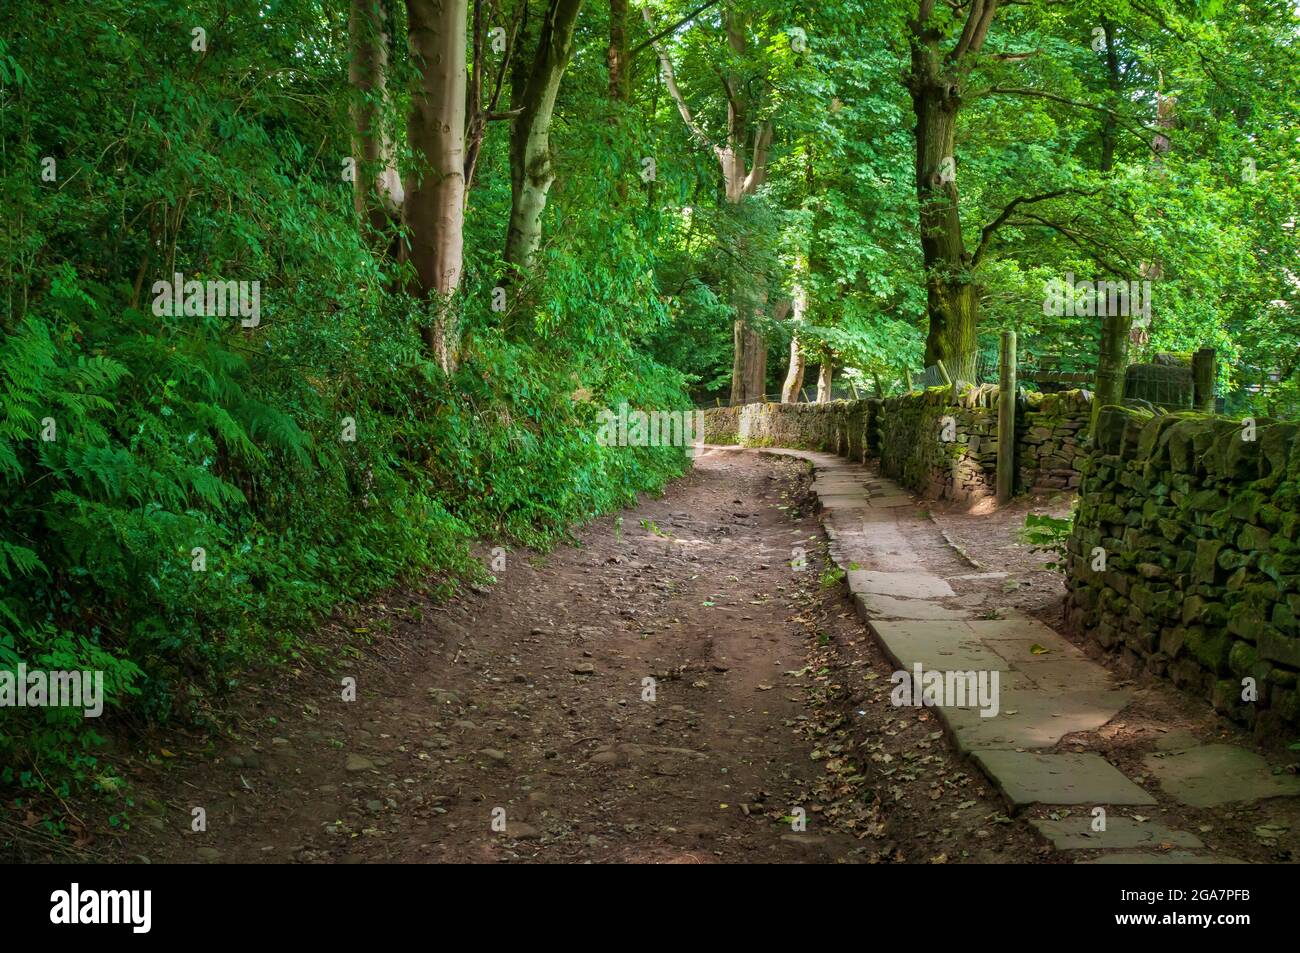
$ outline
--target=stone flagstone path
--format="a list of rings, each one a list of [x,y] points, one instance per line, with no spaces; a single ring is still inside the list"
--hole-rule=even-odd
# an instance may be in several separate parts
[[[926,543],[951,544],[924,514],[911,494],[866,467],[827,453],[767,448],[759,451],[794,456],[811,462],[833,560],[844,571],[859,614],[898,670],[999,673],[999,703],[996,715],[984,718],[976,704],[935,709],[952,743],[988,776],[1014,813],[1032,805],[1083,807],[1083,813],[1058,821],[1034,820],[1032,825],[1059,850],[1114,849],[1087,863],[1241,863],[1233,857],[1201,853],[1205,845],[1193,834],[1110,814],[1104,832],[1091,831],[1091,808],[1155,804],[1155,799],[1097,753],[1056,753],[1051,750],[1069,733],[1096,731],[1125,709],[1132,693],[1115,686],[1110,673],[1045,624],[1014,610],[965,605],[949,583],[962,575],[943,576],[929,569],[924,553]],[[1182,748],[1151,755],[1146,766],[1168,795],[1188,805],[1205,806],[1283,795],[1300,796],[1300,778],[1275,776],[1260,756],[1232,745],[1202,745],[1190,737]],[[1160,845],[1180,848],[1174,851],[1152,852]]]

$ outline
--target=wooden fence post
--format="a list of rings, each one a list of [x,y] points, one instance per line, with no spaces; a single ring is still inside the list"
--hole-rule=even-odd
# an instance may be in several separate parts
[[[1217,375],[1216,352],[1214,348],[1201,348],[1194,353],[1192,359],[1192,371],[1194,395],[1193,400],[1194,408],[1202,413],[1214,414],[1216,410],[1215,388]]]
[[[956,393],[952,377],[941,359],[936,361],[937,368],[945,385],[949,391],[949,399],[955,401]]]
[[[1015,427],[1017,381],[1016,354],[1016,335],[1014,331],[1004,331],[1001,340],[1000,383],[998,403],[998,437],[996,474],[997,500],[1000,505],[1010,502],[1014,492],[1016,468],[1015,455],[1016,440]]]

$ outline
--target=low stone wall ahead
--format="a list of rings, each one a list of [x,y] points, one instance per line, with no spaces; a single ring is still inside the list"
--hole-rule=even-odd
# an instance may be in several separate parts
[[[930,498],[968,503],[995,494],[996,479],[998,389],[987,386],[967,389],[952,404],[950,388],[936,387],[891,398],[809,404],[760,403],[705,409],[705,441],[711,443],[782,447],[840,453],[858,461],[879,456],[883,474]],[[1080,480],[1076,464],[1092,404],[1086,392],[1072,391],[1053,395],[1030,394],[1017,410],[1017,461],[1018,489],[1076,489]]]
[[[1300,727],[1297,681],[1300,670],[1300,448],[1297,424],[1259,421],[1253,433],[1243,421],[1185,413],[1160,416],[1127,408],[1107,407],[1100,414],[1096,444],[1086,458],[1078,511],[1069,545],[1067,618],[1106,650],[1118,652],[1131,671],[1147,670],[1210,700],[1217,709],[1267,735]]]
[[[779,447],[839,453],[860,462],[875,453],[879,442],[875,429],[881,401],[873,399],[854,401],[836,401],[818,404],[800,403],[787,404],[759,403],[705,409],[705,442],[710,443],[756,447]]]
[[[1056,489],[1078,489],[1081,480],[1080,465],[1084,449],[1082,445],[1092,412],[1092,398],[1086,391],[1073,390],[1055,394],[1031,394],[1017,415],[1017,459],[1020,486],[1040,491]]]
[[[996,482],[999,391],[988,385],[964,390],[954,404],[949,402],[950,389],[939,386],[885,400],[878,425],[881,436],[881,472],[927,497],[968,503],[995,494]],[[1017,408],[1016,446],[1017,490],[1077,489],[1080,475],[1077,468],[1081,440],[1091,414],[1091,397],[1079,390],[1050,395],[1030,394]]]
[[[955,407],[949,403],[950,388],[941,386],[886,399],[879,423],[881,437],[880,466],[883,474],[931,499],[970,502],[994,493],[996,481],[997,425],[996,392],[974,387],[966,391]]]

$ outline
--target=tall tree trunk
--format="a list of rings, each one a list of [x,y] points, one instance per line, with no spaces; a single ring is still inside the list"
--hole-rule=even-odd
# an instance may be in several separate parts
[[[828,403],[832,398],[833,372],[833,359],[830,351],[823,351],[820,362],[816,400],[817,403]]]
[[[920,215],[920,232],[926,278],[929,325],[925,354],[927,366],[943,360],[954,378],[973,379],[973,367],[968,367],[977,349],[976,332],[979,313],[979,290],[967,274],[970,260],[963,238],[955,176],[955,135],[959,101],[955,82],[941,70],[938,47],[915,45],[913,49],[913,69],[916,80],[912,95],[915,118],[915,176]]]
[[[1122,403],[1128,355],[1129,336],[1132,322],[1131,317],[1116,315],[1103,316],[1090,429],[1093,433],[1102,406]],[[1103,15],[1100,19],[1104,38],[1108,88],[1110,93],[1109,106],[1111,110],[1120,109],[1122,90],[1114,23]],[[1110,174],[1113,170],[1118,130],[1118,126],[1113,112],[1109,111],[1104,114],[1101,132],[1101,146],[1099,169],[1103,174]]]
[[[799,394],[803,384],[806,362],[799,337],[799,328],[805,320],[807,305],[807,294],[802,284],[796,284],[793,290],[791,305],[792,309],[792,325],[788,371],[783,385],[781,399],[782,403],[797,403]]]
[[[368,237],[373,241],[382,235],[399,216],[404,197],[393,144],[386,125],[385,107],[388,102],[387,81],[392,25],[391,0],[352,0],[349,19],[349,82],[354,91],[351,103],[354,207]]]
[[[1122,402],[1127,363],[1129,337],[1132,320],[1130,316],[1108,315],[1102,318],[1102,333],[1092,409],[1090,432],[1095,432],[1095,425],[1102,406],[1117,405]]]
[[[517,112],[511,131],[510,156],[511,182],[511,208],[504,259],[519,273],[528,271],[541,242],[541,219],[554,178],[549,133],[559,87],[571,55],[575,24],[584,0],[551,0],[541,29],[535,54],[524,85],[514,93]]]
[[[738,319],[733,322],[733,341],[734,345],[732,387],[732,403],[750,403],[764,399],[766,375],[767,349],[765,339],[754,330],[747,321]]]
[[[781,403],[797,403],[799,392],[803,385],[806,363],[806,359],[802,353],[796,332],[792,334],[787,375],[783,386],[781,398]]]
[[[609,42],[606,58],[608,77],[609,99],[618,102],[625,102],[629,99],[630,87],[627,35],[628,0],[610,0],[610,19]]]
[[[727,144],[718,153],[728,202],[737,205],[756,191],[766,177],[768,151],[773,133],[771,123],[760,123],[754,131],[753,156],[746,171],[745,149],[751,105],[748,96],[741,92],[739,78],[729,75],[724,78],[728,101]],[[732,402],[750,402],[764,399],[768,348],[766,338],[755,329],[748,319],[747,311],[738,309],[734,340],[737,353],[733,362]],[[724,8],[723,17],[729,46],[735,56],[744,56],[747,45],[747,27],[744,19],[730,4]],[[738,381],[734,375],[735,366],[741,367],[743,376]]]
[[[761,294],[756,302],[751,288],[742,286],[733,291],[733,305],[736,315],[733,326],[733,342],[734,346],[731,403],[747,403],[761,400],[765,397],[768,347],[766,337],[756,329],[756,321],[766,304],[767,293]],[[742,276],[744,283],[758,280],[756,276]],[[740,261],[744,256],[737,256]]]
[[[915,118],[915,175],[920,215],[920,233],[926,277],[929,326],[925,355],[927,365],[943,360],[954,380],[976,381],[980,289],[970,272],[973,260],[964,243],[959,213],[956,167],[955,133],[965,75],[982,47],[998,5],[998,0],[970,0],[961,37],[947,53],[941,51],[942,31],[930,22],[935,0],[921,0],[918,18],[910,24],[911,69],[908,80]]]
[[[765,292],[755,298],[751,290],[743,288],[736,292],[737,314],[748,316],[751,320],[738,317],[733,323],[733,345],[732,403],[749,403],[766,399],[767,364],[768,351],[766,338],[755,330],[752,318],[758,315],[766,305],[767,297]],[[789,302],[785,301],[777,304],[778,314],[783,315],[789,307]]]
[[[671,61],[661,45],[655,41],[654,46],[660,61],[665,84],[687,128],[700,143],[711,148],[718,160],[728,203],[738,205],[765,181],[773,128],[770,122],[757,123],[753,131],[752,157],[746,170],[745,152],[749,137],[750,102],[740,78],[729,74],[722,78],[728,101],[727,135],[724,143],[713,142],[693,118],[689,107],[677,84]],[[754,310],[747,301],[749,281],[735,282],[733,340],[734,346],[731,403],[746,403],[761,399],[765,388],[767,353],[767,341],[751,325]],[[748,43],[744,18],[729,4],[724,7],[723,18],[729,47],[734,55],[743,56]],[[642,14],[653,37],[656,33],[649,10],[643,7]]]
[[[1105,112],[1101,132],[1101,152],[1099,168],[1102,173],[1108,174],[1113,170],[1118,131],[1118,125],[1113,111],[1122,108],[1122,88],[1118,54],[1115,44],[1116,36],[1114,23],[1103,14],[1100,19],[1104,37],[1107,74],[1107,85],[1110,93],[1109,110]]]
[[[418,72],[413,86],[407,138],[417,161],[408,183],[405,216],[410,235],[410,259],[416,272],[416,293],[435,302],[435,316],[422,332],[430,354],[447,373],[455,369],[459,327],[453,297],[461,278],[463,251],[463,218],[465,183],[466,39],[468,0],[406,0],[410,51]]]

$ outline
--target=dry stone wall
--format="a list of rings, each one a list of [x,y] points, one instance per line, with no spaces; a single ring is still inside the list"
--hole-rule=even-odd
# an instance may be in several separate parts
[[[880,464],[882,473],[929,498],[968,502],[993,494],[996,482],[997,406],[983,406],[982,389],[969,389],[956,407],[949,403],[950,388],[934,387],[886,400],[879,425],[881,436]]]
[[[860,462],[876,452],[879,442],[876,427],[881,401],[873,399],[852,401],[836,401],[818,404],[800,403],[791,404],[759,403],[705,409],[705,443],[756,447],[770,446],[838,453]]]
[[[1260,421],[1253,427],[1240,421],[1189,413],[1156,416],[1140,410],[1107,406],[1099,417],[1096,442],[1083,461],[1084,476],[1073,533],[1069,541],[1067,619],[1104,649],[1118,653],[1129,669],[1166,677],[1262,735],[1295,730],[1300,724],[1297,679],[1300,672],[1300,451],[1296,424]]]
[[[757,403],[705,410],[705,440],[709,443],[783,447],[839,453],[858,461],[879,456],[883,473],[929,498],[971,502],[994,494],[996,481],[997,427],[997,387],[967,388],[953,403],[949,388],[937,387],[892,398],[810,404]],[[1082,438],[1091,412],[1091,401],[1086,392],[1074,391],[1053,395],[1029,394],[1017,411],[1017,488],[1039,490],[1076,489],[1080,480],[1076,466]]]
[[[1055,394],[1030,394],[1017,415],[1017,460],[1020,486],[1042,491],[1057,489],[1077,489],[1080,483],[1080,465],[1085,434],[1092,412],[1092,399],[1086,391],[1073,390]]]
[[[953,404],[949,388],[937,387],[885,400],[880,416],[881,450],[881,471],[908,487],[931,498],[970,502],[995,494],[999,392],[992,386],[965,389]],[[1086,392],[1076,390],[1053,395],[1030,394],[1018,405],[1016,450],[1017,490],[1075,489],[1079,484],[1078,464],[1083,437],[1091,412],[1091,399]]]

